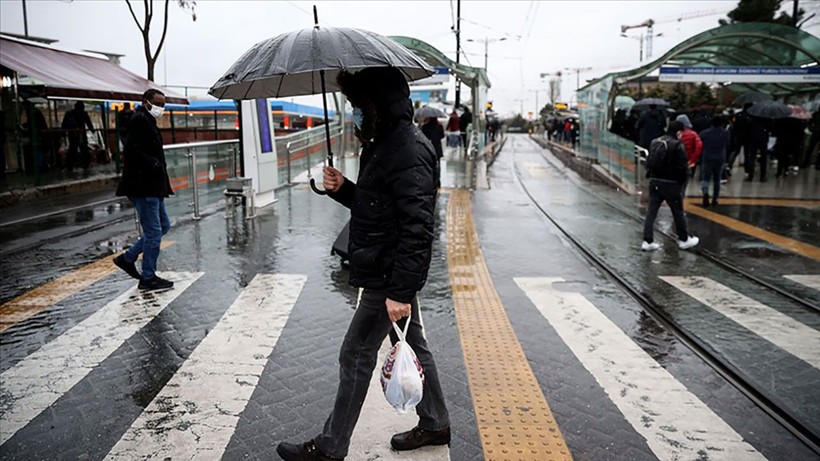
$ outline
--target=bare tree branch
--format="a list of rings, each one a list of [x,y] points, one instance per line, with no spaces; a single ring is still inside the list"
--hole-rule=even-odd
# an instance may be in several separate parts
[[[141,32],[143,32],[143,29],[136,16],[132,6],[130,2],[130,0],[125,0],[129,8],[129,10],[132,16],[140,31]]]
[[[165,0],[164,17],[163,32],[159,44],[153,57],[154,60],[156,60],[164,44],[164,41],[166,37],[168,25],[168,11],[170,0]]]
[[[146,30],[148,29],[151,22],[152,22],[153,12],[153,6],[152,8],[153,3],[152,0],[142,0],[144,1],[145,9],[145,18]]]

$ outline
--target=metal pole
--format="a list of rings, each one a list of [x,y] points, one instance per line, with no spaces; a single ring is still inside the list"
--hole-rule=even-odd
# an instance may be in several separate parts
[[[485,37],[485,59],[484,66],[485,72],[487,71],[488,59],[488,39],[489,38]]]
[[[28,28],[27,17],[27,13],[26,0],[22,0],[22,10],[23,14],[24,30],[24,35],[27,39],[29,37]]]
[[[460,0],[457,0],[456,31],[455,29],[456,39],[456,64],[460,64],[460,15],[461,7]],[[461,85],[461,80],[457,75],[456,80],[455,107],[458,107],[460,103]]]
[[[196,167],[196,159],[195,150],[192,148],[188,148],[189,171],[189,175],[192,179],[193,191],[194,220],[200,220],[199,204],[197,174]]]
[[[793,27],[797,27],[798,22],[799,6],[799,2],[798,0],[794,0],[793,5],[792,25]]]

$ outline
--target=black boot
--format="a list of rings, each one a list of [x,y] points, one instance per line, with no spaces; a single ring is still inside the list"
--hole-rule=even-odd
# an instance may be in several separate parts
[[[343,460],[343,458],[334,458],[326,455],[318,448],[313,440],[300,444],[294,444],[283,442],[277,446],[277,453],[284,461],[330,461]]]
[[[114,264],[125,272],[130,276],[140,281],[142,278],[136,267],[134,263],[129,263],[124,259],[124,254],[121,254],[113,259]]]
[[[426,446],[435,445],[445,445],[450,443],[451,436],[449,427],[436,431],[430,431],[415,427],[412,430],[394,435],[391,440],[391,445],[395,450],[400,451],[412,450]]]
[[[702,200],[703,207],[709,207],[709,195],[708,193],[704,193],[703,196],[703,202]]]

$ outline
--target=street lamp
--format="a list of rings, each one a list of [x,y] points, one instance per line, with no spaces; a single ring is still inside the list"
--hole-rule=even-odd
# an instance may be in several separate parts
[[[485,45],[485,55],[484,66],[485,72],[487,71],[488,61],[488,44],[503,41],[504,41],[508,38],[505,37],[490,39],[486,37],[483,41]],[[482,40],[467,39],[468,42],[479,42]]]
[[[594,68],[590,67],[578,67],[576,68],[565,68],[565,70],[572,71],[576,72],[576,92],[579,90],[580,86],[580,72],[585,71],[591,70]]]

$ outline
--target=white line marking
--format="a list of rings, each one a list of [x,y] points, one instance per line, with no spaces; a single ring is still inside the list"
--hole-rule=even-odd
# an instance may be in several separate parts
[[[692,277],[662,276],[660,278],[683,292],[786,351],[817,368],[820,368],[820,332],[795,320],[788,316],[706,277]]]
[[[798,283],[809,287],[815,290],[820,291],[820,275],[785,275],[784,277]]]
[[[387,403],[382,390],[379,378],[384,358],[391,347],[389,336],[385,340],[379,352],[379,356],[362,409],[358,422],[352,436],[347,459],[356,460],[372,460],[387,461],[402,460],[425,461],[450,461],[449,446],[437,446],[425,447],[407,452],[395,452],[390,445],[390,439],[394,434],[412,429],[419,422],[416,413],[409,413],[403,416],[397,412]],[[361,290],[358,298],[361,300]]]
[[[203,273],[165,272],[160,275],[176,282],[173,289],[159,292],[139,292],[135,286],[104,306],[93,314],[0,375],[0,387],[8,403],[0,409],[0,444],[4,443],[23,427],[67,392],[119,347],[127,339],[149,322],[200,277]]]
[[[232,304],[217,324],[196,348],[178,371],[111,450],[106,459],[190,459],[213,460],[221,457],[250,398],[306,281],[305,275],[258,274]]]
[[[727,460],[760,460],[766,459],[750,445],[726,423],[634,342],[581,294],[558,291],[552,287],[552,283],[565,281],[560,278],[514,278],[516,282],[595,379],[630,423],[646,440],[650,448],[660,460],[692,459]]]

